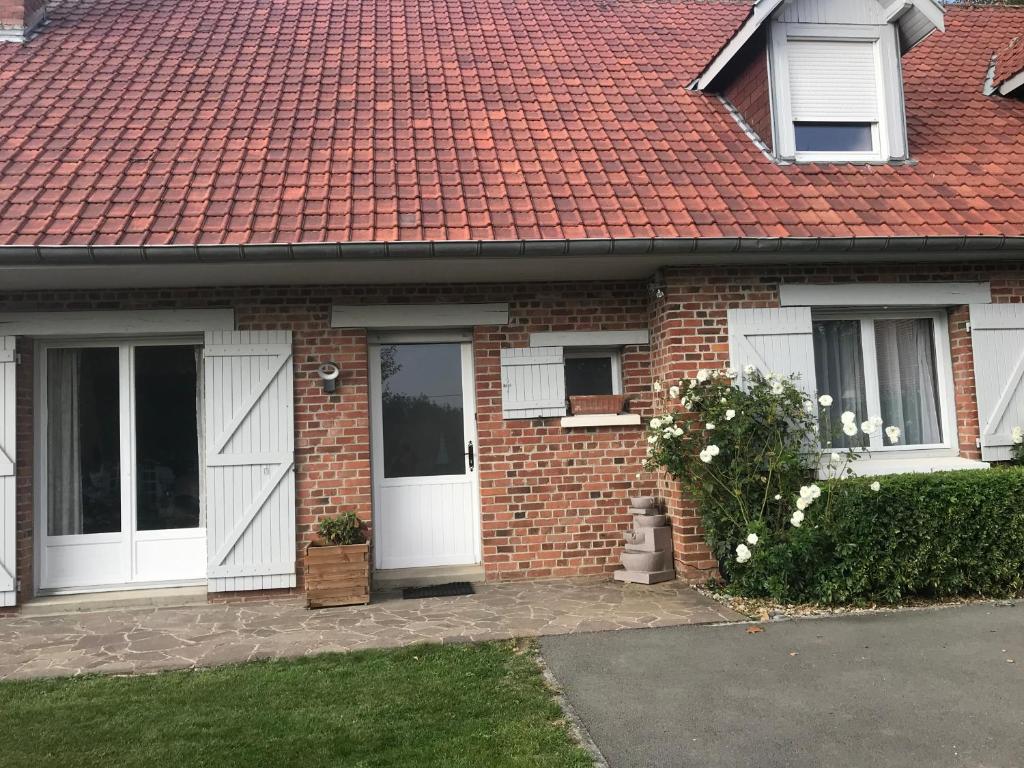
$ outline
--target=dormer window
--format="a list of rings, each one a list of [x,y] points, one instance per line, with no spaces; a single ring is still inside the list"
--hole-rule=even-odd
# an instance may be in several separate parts
[[[829,25],[777,22],[772,25],[770,52],[773,73],[772,90],[775,119],[775,145],[780,156],[802,162],[865,161],[884,161],[906,157],[902,85],[895,28],[890,25]]]
[[[789,39],[787,46],[790,103],[792,112],[795,148],[798,160],[841,155],[866,159],[881,159],[880,132],[880,90],[877,73],[878,65],[875,43],[868,41]]]
[[[937,0],[832,0],[754,0],[748,18],[697,78],[691,87],[720,95],[745,130],[763,151],[784,162],[884,162],[908,158],[900,56],[935,30],[943,30],[943,4]]]

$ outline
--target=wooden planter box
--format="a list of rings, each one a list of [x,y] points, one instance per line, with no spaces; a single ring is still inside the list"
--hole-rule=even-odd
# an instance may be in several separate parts
[[[570,396],[571,411],[573,415],[613,415],[625,412],[628,399],[622,395],[589,395],[585,396]]]
[[[305,584],[308,608],[315,608],[365,604],[369,602],[369,543],[365,544],[326,546],[313,544],[307,545],[305,559]]]

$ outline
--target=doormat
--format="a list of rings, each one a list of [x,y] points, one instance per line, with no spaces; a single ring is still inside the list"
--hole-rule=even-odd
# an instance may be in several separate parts
[[[451,583],[421,587],[410,587],[402,589],[403,599],[415,599],[424,598],[457,596],[474,594],[475,591],[472,584],[468,582],[453,582]]]

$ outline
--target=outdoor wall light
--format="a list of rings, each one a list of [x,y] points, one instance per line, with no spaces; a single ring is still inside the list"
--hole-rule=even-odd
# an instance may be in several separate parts
[[[340,368],[338,364],[333,362],[326,362],[318,367],[317,373],[323,384],[324,393],[332,394],[336,391],[338,380],[340,376]]]

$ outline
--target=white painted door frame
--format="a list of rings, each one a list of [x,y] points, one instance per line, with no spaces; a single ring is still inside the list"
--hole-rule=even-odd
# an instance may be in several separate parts
[[[371,438],[371,458],[374,554],[374,568],[380,569],[458,565],[474,565],[482,562],[481,510],[479,475],[479,444],[476,426],[476,400],[472,333],[453,331],[432,331],[423,332],[405,332],[371,335],[369,346],[369,387]],[[382,346],[393,344],[427,344],[431,343],[458,343],[461,347],[461,374],[463,401],[464,441],[473,445],[476,456],[475,466],[471,468],[468,456],[464,456],[466,475],[449,475],[430,477],[388,479],[384,477],[382,390],[380,350]],[[471,546],[460,555],[399,562],[388,561],[386,537],[396,534],[389,526],[390,520],[384,501],[385,489],[394,486],[419,486],[425,491],[434,486],[458,484],[462,481],[468,485],[469,501],[465,514],[471,517],[467,522],[473,540]]]
[[[167,579],[150,570],[147,578],[140,563],[149,558],[181,567],[179,558],[183,553],[190,564],[193,560],[188,554],[199,554],[205,565],[206,528],[137,531],[135,396],[135,348],[139,346],[203,346],[202,336],[161,337],[83,337],[37,340],[34,349],[34,509],[35,528],[34,545],[36,594],[76,593],[201,584],[205,583],[205,573],[188,573],[178,578],[175,566],[165,570]],[[47,497],[48,442],[47,351],[56,348],[98,348],[117,348],[118,352],[121,531],[114,533],[49,536]],[[86,563],[106,561],[108,568],[94,579],[72,577],[75,582],[50,576],[49,567],[59,552],[66,557],[78,557]],[[205,499],[205,488],[200,488],[200,498]]]

